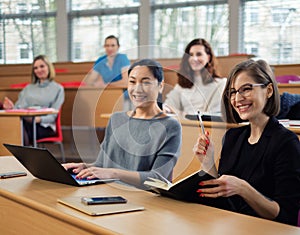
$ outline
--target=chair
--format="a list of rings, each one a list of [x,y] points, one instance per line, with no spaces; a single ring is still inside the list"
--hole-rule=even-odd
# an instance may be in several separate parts
[[[24,83],[12,84],[11,83],[10,88],[15,88],[13,89],[20,88],[24,88],[30,83],[26,82]]]
[[[285,83],[296,82],[300,82],[300,77],[297,75],[282,75],[280,76],[276,76],[276,81],[279,83]]]
[[[286,92],[284,92],[280,97],[280,112],[277,116],[278,119],[285,119],[300,120],[300,94],[293,94]]]
[[[50,143],[59,144],[60,149],[62,157],[62,162],[65,162],[65,157],[63,143],[63,137],[61,125],[61,110],[60,110],[57,115],[56,122],[56,136],[49,137],[38,139],[37,142],[39,144]]]

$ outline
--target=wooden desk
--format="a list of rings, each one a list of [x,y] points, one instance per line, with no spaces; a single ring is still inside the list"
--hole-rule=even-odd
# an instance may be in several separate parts
[[[182,127],[182,144],[180,157],[174,168],[173,173],[173,183],[199,170],[201,165],[198,159],[194,156],[193,151],[193,147],[198,137],[200,130],[198,121],[186,120],[180,120]],[[217,160],[220,155],[222,147],[222,139],[225,133],[228,129],[240,126],[246,124],[233,124],[222,122],[216,122],[204,121],[203,123],[206,130],[210,133],[210,137],[214,143],[216,164],[218,164]],[[294,127],[287,127],[297,135],[300,141],[300,128]],[[101,118],[108,120],[112,114],[106,113],[101,115]]]
[[[194,145],[198,137],[200,130],[198,121],[185,120],[181,120],[182,130],[182,141],[181,154],[179,160],[174,168],[173,177],[173,181],[175,182],[199,170],[201,166],[199,161],[195,156],[194,158],[193,149]],[[232,127],[236,127],[238,125],[219,122],[212,122],[204,121],[203,123],[206,131],[210,132],[210,137],[214,143],[216,163],[218,164],[217,160],[220,154],[222,146],[222,139],[227,129]]]
[[[92,87],[84,87],[77,89],[65,89],[66,99],[63,105],[62,109],[64,114],[65,122],[69,119],[69,123],[66,125],[73,126],[106,127],[107,123],[107,119],[102,119],[101,116],[102,113],[111,113],[123,110],[123,97],[124,87],[107,86],[109,87],[103,89]]]
[[[31,111],[33,112],[28,111],[24,112],[20,111],[20,112],[15,111],[11,112],[0,111],[0,156],[4,156],[10,154],[10,153],[3,145],[3,143],[8,143],[12,144],[23,145],[24,142],[23,137],[23,118],[26,117],[32,117],[33,119],[33,123],[35,123],[35,117],[37,116],[41,116],[49,114],[54,114],[59,112],[55,110],[52,111]],[[33,140],[33,144],[36,148],[37,145],[36,140],[36,127],[37,126],[33,125],[33,134],[34,132]]]
[[[173,181],[175,182],[199,170],[201,165],[197,158],[193,155],[193,147],[198,137],[200,130],[199,125],[197,121],[185,120],[181,120],[182,128],[182,142],[181,155],[174,169],[173,176]],[[203,121],[205,130],[209,131],[211,138],[214,144],[215,152],[216,164],[218,164],[217,160],[220,156],[222,145],[222,139],[227,129],[240,126],[245,124],[232,124],[221,122],[211,122]],[[296,128],[287,127],[292,131],[298,135],[300,141],[300,128]]]
[[[300,84],[278,84],[279,93],[282,94],[284,92],[286,92],[294,94],[300,94]]]
[[[65,100],[62,109],[61,122],[63,126],[70,126],[75,125],[79,126],[100,127],[105,127],[107,120],[99,118],[102,113],[111,113],[115,111],[123,110],[123,91],[124,87],[119,87],[110,85],[103,89],[92,87],[87,86],[78,88],[76,87],[71,87],[65,88]],[[17,102],[19,91],[20,93],[21,89],[4,88],[0,88],[0,100],[2,101],[6,95],[8,97],[14,102]]]
[[[11,154],[3,145],[3,143],[9,143],[18,145],[22,145],[23,144],[22,139],[23,135],[22,134],[22,121],[21,121],[19,116],[4,116],[0,114],[0,156],[5,156]]]
[[[205,206],[199,204],[187,203],[166,198],[154,195],[154,194],[115,183],[101,185],[82,187],[75,187],[36,179],[30,175],[23,177],[0,180],[0,204],[2,216],[0,222],[1,234],[66,234],[70,235],[75,234],[152,234],[195,234],[250,235],[254,234],[277,235],[295,235],[300,233],[300,228],[231,212]],[[88,195],[120,195],[126,198],[131,202],[145,207],[144,211],[93,217],[89,216],[65,206],[57,203],[57,198],[69,196],[85,196]],[[2,157],[0,160],[0,172],[16,170],[25,170],[14,157]]]

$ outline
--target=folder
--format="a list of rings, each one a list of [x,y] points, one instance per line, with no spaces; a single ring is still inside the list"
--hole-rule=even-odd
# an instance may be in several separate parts
[[[72,208],[89,215],[94,216],[99,216],[111,214],[130,212],[139,211],[146,209],[142,206],[136,205],[129,202],[125,203],[113,204],[109,204],[87,205],[81,202],[81,197],[63,197],[65,198],[61,198],[57,199],[58,202],[62,204]]]

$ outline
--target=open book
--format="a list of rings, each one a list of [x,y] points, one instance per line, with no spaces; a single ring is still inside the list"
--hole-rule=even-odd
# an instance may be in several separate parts
[[[160,194],[160,195],[172,198],[178,200],[190,202],[194,202],[207,205],[224,209],[234,210],[230,199],[224,197],[214,198],[210,198],[200,197],[197,190],[204,187],[198,184],[202,181],[216,178],[202,170],[199,171],[192,174],[173,184],[166,179],[163,181],[156,179],[149,178],[149,180],[145,181],[144,184],[150,187],[154,191]],[[209,186],[204,186],[205,188]]]

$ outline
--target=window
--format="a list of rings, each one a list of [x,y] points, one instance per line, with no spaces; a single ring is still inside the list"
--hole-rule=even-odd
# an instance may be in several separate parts
[[[4,43],[0,42],[0,61],[3,61],[3,44]]]
[[[0,20],[1,25],[0,40],[3,44],[3,63],[31,63],[34,56],[41,54],[46,54],[51,61],[56,61],[56,26],[55,22],[56,0],[10,0],[2,0],[0,5],[2,14],[1,21]]]
[[[57,11],[57,5],[63,2],[60,0],[0,0],[0,41],[2,45],[0,63],[22,63],[27,59],[21,59],[21,54],[25,56],[26,50],[18,44],[28,43],[28,52],[30,58],[40,54],[45,54],[54,62],[58,60],[83,61],[93,61],[104,54],[103,43],[106,36],[113,34],[120,38],[120,53],[126,53],[130,59],[138,59],[138,51],[144,56],[143,48],[151,45],[151,49],[145,48],[145,54],[152,58],[181,58],[187,43],[196,38],[205,38],[211,45],[217,56],[225,56],[231,53],[247,53],[256,55],[272,64],[281,63],[300,63],[300,0],[242,0],[238,1],[216,0],[151,0],[147,1],[139,0],[123,0],[119,1],[105,0],[67,0],[69,11],[63,12],[64,6]],[[68,45],[57,59],[56,49],[67,43]],[[60,33],[60,39],[65,41],[61,44],[57,44],[56,32]],[[65,21],[63,23],[57,22],[57,16]],[[230,19],[234,20],[234,24],[229,24]],[[228,14],[233,12],[233,18]],[[233,39],[229,42],[229,35]],[[236,4],[229,6],[230,2]],[[139,15],[140,11],[145,15]],[[144,3],[149,2],[150,6]]]
[[[75,62],[76,60],[80,60],[81,58],[81,43],[74,43],[74,58]]]
[[[27,4],[25,3],[17,3],[17,13],[19,14],[23,14],[27,13]]]
[[[252,6],[247,9],[246,14],[245,24],[257,24],[259,21],[259,8],[257,7]]]
[[[95,10],[85,10],[83,15],[77,12],[70,12],[71,24],[71,42],[70,42],[72,50],[71,60],[82,61],[95,61],[99,56],[104,55],[105,52],[103,47],[105,38],[110,35],[114,35],[119,38],[120,46],[119,52],[126,54],[131,59],[136,59],[138,56],[138,8],[125,7],[128,6],[137,5],[136,1],[104,1],[104,5],[96,3],[99,1],[88,0],[90,1],[72,1],[72,7],[78,9],[83,7],[90,8],[95,7]],[[99,9],[99,7],[103,8],[105,4],[110,7],[112,5],[116,6],[116,5],[120,6],[121,2],[123,7],[119,9],[110,8],[104,9]],[[80,45],[80,58],[77,58],[79,51],[78,45]]]
[[[277,64],[290,63],[292,58],[292,52],[293,52],[291,43],[284,42],[286,43],[275,43],[275,45],[273,47],[272,53],[275,58],[274,59],[276,63]]]
[[[247,54],[256,55],[254,56],[259,56],[258,43],[256,42],[249,42],[245,44],[245,53]]]
[[[218,4],[213,1],[208,1],[201,3],[203,1],[195,1],[187,7],[182,4],[177,5],[173,3],[169,8],[168,4],[155,7],[154,14],[154,44],[160,46],[154,52],[154,58],[178,58],[182,57],[185,47],[189,42],[195,38],[204,38],[211,44],[212,48],[221,48],[223,44],[228,44],[229,37],[228,18],[228,4]],[[228,49],[225,49],[219,53],[228,53]],[[166,3],[170,1],[162,1]]]
[[[140,5],[138,0],[124,0],[120,1],[104,0],[101,1],[97,0],[72,0],[71,3],[71,9],[74,10],[84,10],[99,9],[116,8],[131,7]]]
[[[31,55],[29,45],[28,43],[20,43],[18,47],[19,49],[19,59],[25,61],[31,62],[32,61],[28,59],[30,59],[30,53]]]
[[[291,8],[280,7],[272,9],[272,21],[273,25],[280,25],[284,24],[289,25],[291,22],[292,16],[295,12],[296,10],[295,8]]]
[[[41,8],[41,6],[37,3],[32,3],[31,7],[31,11],[34,12],[39,12]]]
[[[245,1],[244,8],[244,14],[246,17],[257,8],[257,14],[258,16],[256,24],[246,24],[247,20],[242,21],[244,30],[243,33],[244,40],[242,42],[244,52],[254,54],[267,61],[271,64],[286,63],[300,63],[300,1],[296,0],[266,0],[262,1]]]
[[[170,3],[182,3],[195,2],[195,0],[154,0],[155,4],[159,4]],[[197,3],[198,1],[200,5],[201,3],[201,1],[203,2],[207,2],[207,0],[201,0],[197,0]]]
[[[220,43],[214,51],[216,56],[223,56],[228,55],[229,50],[228,45],[227,43]]]

